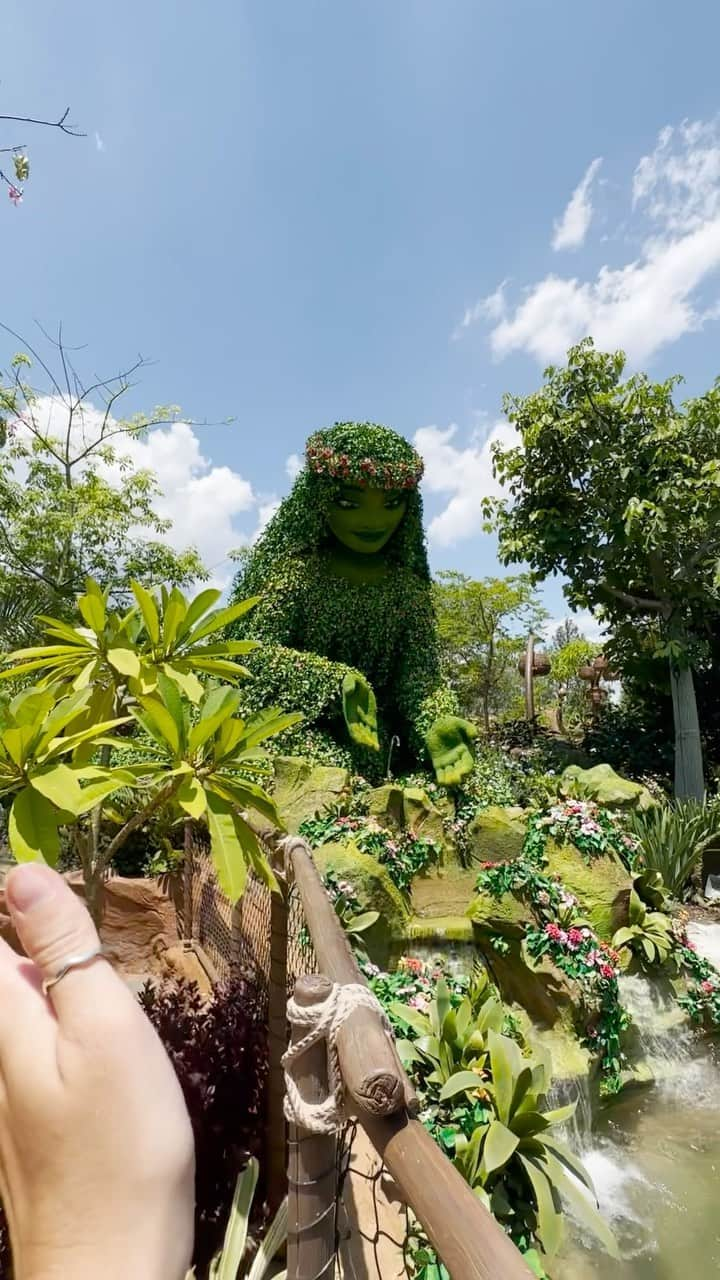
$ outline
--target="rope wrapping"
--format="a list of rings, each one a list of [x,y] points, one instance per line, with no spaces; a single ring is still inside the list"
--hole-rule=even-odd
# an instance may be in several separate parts
[[[368,1008],[378,1014],[388,1035],[392,1037],[390,1023],[376,998],[368,988],[360,984],[339,984],[335,983],[326,1000],[311,1006],[299,1006],[292,997],[288,1002],[288,1018],[294,1030],[304,1030],[305,1034],[295,1044],[291,1044],[283,1058],[286,1088],[285,1113],[287,1120],[313,1133],[330,1135],[341,1131],[346,1121],[344,1101],[344,1089],[337,1046],[337,1037],[340,1029],[348,1017],[359,1008]],[[328,1096],[319,1103],[311,1103],[302,1098],[296,1078],[299,1062],[305,1054],[322,1040],[327,1043]]]

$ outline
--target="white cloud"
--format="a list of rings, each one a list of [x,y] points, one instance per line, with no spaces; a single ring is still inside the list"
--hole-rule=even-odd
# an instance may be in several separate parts
[[[135,468],[153,471],[162,492],[152,502],[160,518],[172,521],[170,529],[159,538],[178,551],[194,545],[210,573],[210,584],[224,589],[229,583],[233,570],[227,558],[230,549],[249,540],[235,522],[254,512],[258,521],[265,519],[268,508],[255,494],[249,481],[228,466],[213,464],[203,453],[193,425],[183,422],[174,422],[150,431],[146,439],[116,439],[110,442],[118,446],[118,454],[130,459]],[[35,408],[35,420],[45,429],[58,432],[66,421],[65,409],[56,397],[41,397]],[[87,404],[81,414],[76,415],[74,427],[79,449],[97,434],[101,421],[101,411]],[[103,469],[110,482],[119,478],[121,468],[116,463]]]
[[[555,251],[578,248],[583,244],[591,223],[593,212],[591,193],[592,183],[602,163],[602,158],[598,157],[591,162],[579,184],[575,189],[561,218],[555,222],[552,246]]]
[[[302,459],[298,454],[294,453],[287,457],[285,465],[285,470],[287,475],[291,481],[295,480],[302,469],[304,464]]]
[[[498,441],[506,448],[517,441],[516,432],[507,422],[499,421],[483,437],[475,433],[466,447],[456,444],[457,428],[454,424],[445,428],[430,426],[419,429],[414,435],[414,445],[425,461],[424,487],[430,492],[449,496],[446,506],[429,524],[428,537],[439,546],[449,546],[465,538],[482,532],[483,520],[481,501],[484,496],[500,496],[501,489],[493,474],[491,446]]]
[[[97,130],[95,131],[94,136],[96,148],[97,152],[105,152],[105,144],[103,139]]]
[[[569,346],[591,333],[600,349],[624,348],[633,364],[646,361],[662,347],[710,322],[716,315],[716,297],[706,295],[713,276],[720,268],[720,121],[692,123],[662,130],[652,153],[640,159],[633,176],[631,230],[640,238],[641,249],[633,259],[620,267],[602,266],[594,278],[566,277],[552,273],[529,287],[514,308],[505,301],[499,317],[488,316],[488,306],[496,308],[497,292],[465,312],[492,321],[489,342],[496,359],[523,350],[542,362],[563,360]]]
[[[503,281],[492,294],[480,300],[471,307],[467,308],[460,323],[453,334],[453,340],[459,339],[463,331],[483,319],[493,322],[497,321],[504,315],[506,307],[505,292],[507,281]]]

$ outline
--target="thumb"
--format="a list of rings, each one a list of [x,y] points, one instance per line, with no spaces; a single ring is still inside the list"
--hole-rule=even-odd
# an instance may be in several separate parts
[[[19,938],[27,956],[37,967],[44,981],[56,977],[67,962],[99,947],[99,936],[87,910],[60,875],[44,864],[28,863],[11,870],[6,883],[6,903]],[[80,1006],[85,1009],[106,998],[109,984],[115,987],[117,980],[107,964],[98,958],[79,968],[73,969],[48,993],[59,1016]]]

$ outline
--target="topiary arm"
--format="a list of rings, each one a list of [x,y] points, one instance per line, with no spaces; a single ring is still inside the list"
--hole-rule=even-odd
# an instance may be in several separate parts
[[[444,681],[441,670],[436,635],[436,621],[429,590],[425,583],[411,579],[406,588],[410,597],[404,612],[406,620],[403,636],[402,651],[399,657],[395,694],[398,708],[408,723],[413,739],[412,745],[420,754],[425,755],[425,737],[439,716],[459,715],[459,707],[456,696]]]
[[[458,699],[442,678],[436,635],[436,622],[430,594],[425,584],[419,583],[415,587],[404,638],[396,695],[399,708],[409,724],[412,747],[421,758],[429,756],[438,782],[451,787],[458,786],[473,768],[473,752],[471,744],[476,735],[475,727],[460,717]]]

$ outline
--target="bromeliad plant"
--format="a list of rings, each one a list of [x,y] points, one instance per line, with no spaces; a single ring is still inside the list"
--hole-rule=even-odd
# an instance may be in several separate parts
[[[475,1192],[504,1227],[537,1275],[544,1276],[543,1260],[556,1252],[562,1236],[561,1196],[565,1198],[611,1252],[615,1252],[614,1240],[586,1194],[577,1186],[576,1178],[593,1195],[587,1172],[551,1131],[571,1118],[575,1105],[552,1111],[544,1104],[551,1082],[548,1062],[529,1058],[515,1039],[503,1033],[506,1013],[484,969],[477,967],[464,992],[440,977],[434,992],[425,998],[423,990],[413,997],[413,1008],[393,1001],[387,1009],[394,1024],[403,1027],[408,1038],[398,1042],[398,1049],[423,1102],[422,1120]],[[417,1275],[426,1280],[444,1275],[426,1240],[419,1238],[411,1249]],[[422,962],[405,961],[402,977],[418,981],[427,977]],[[377,993],[380,979],[371,980]]]
[[[629,897],[629,924],[616,932],[611,943],[619,953],[627,947],[643,968],[656,967],[665,964],[674,953],[674,936],[671,918],[661,911],[649,910],[634,884]],[[645,891],[657,896],[659,890],[650,888],[646,880]]]
[[[216,684],[218,676],[236,683],[247,674],[235,658],[253,644],[211,639],[255,602],[246,600],[228,609],[212,609],[220,593],[204,591],[191,602],[178,591],[162,592],[159,601],[135,583],[136,607],[122,616],[108,609],[105,594],[91,581],[78,603],[83,625],[74,627],[55,619],[45,619],[50,644],[10,654],[3,679],[41,674],[40,685],[16,697],[5,712],[0,734],[0,789],[13,799],[9,822],[11,850],[17,859],[57,861],[60,827],[69,826],[82,864],[88,902],[97,919],[102,876],[129,836],[160,808],[170,806],[180,820],[206,818],[210,833],[212,854],[222,888],[234,902],[242,894],[249,866],[269,884],[274,884],[273,874],[242,812],[254,809],[278,826],[282,825],[274,803],[255,779],[260,744],[298,722],[299,717],[270,709],[243,720],[238,715],[242,694],[230,684]],[[114,834],[108,835],[102,805],[109,795],[133,787],[135,800]],[[134,721],[134,737],[126,736]]]
[[[563,1202],[567,1203],[613,1257],[618,1257],[616,1242],[596,1208],[597,1201],[591,1180],[582,1165],[552,1131],[572,1118],[576,1103],[554,1110],[547,1109],[545,1100],[552,1080],[547,1059],[525,1059],[517,1043],[490,1028],[487,1035],[489,1072],[484,1088],[485,1114],[469,1136],[459,1133],[456,1138],[454,1163],[478,1197],[484,1202],[525,1255],[541,1252],[542,1261],[555,1255],[563,1239]],[[457,1077],[447,1083],[441,1095],[442,1099],[473,1091],[473,1083]]]
[[[270,1274],[272,1261],[286,1241],[288,1233],[288,1213],[287,1198],[283,1201],[267,1231],[260,1243],[250,1265],[244,1265],[247,1248],[251,1211],[259,1174],[259,1163],[253,1158],[238,1177],[222,1249],[212,1260],[207,1280],[264,1280]],[[286,1280],[287,1271],[276,1271],[275,1280]],[[195,1280],[195,1269],[186,1275],[186,1280]]]
[[[701,804],[691,799],[655,807],[642,813],[631,814],[629,821],[636,844],[635,867],[658,871],[670,894],[677,900],[682,900],[706,849],[720,838],[720,809],[717,805]]]

